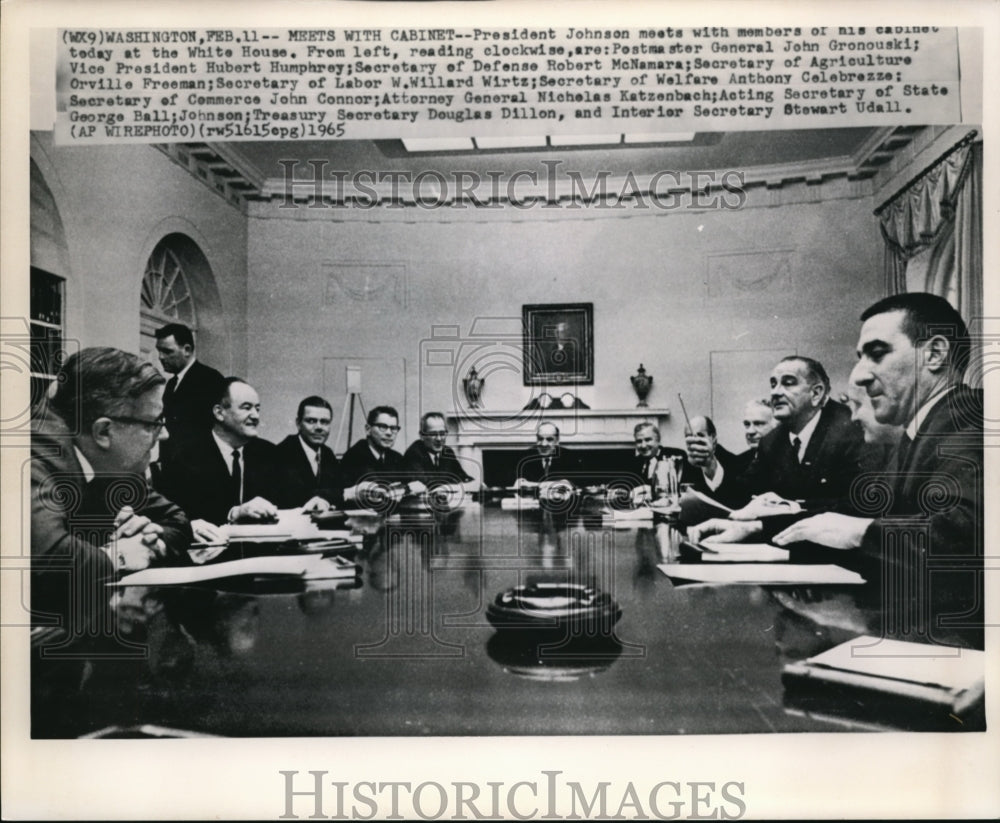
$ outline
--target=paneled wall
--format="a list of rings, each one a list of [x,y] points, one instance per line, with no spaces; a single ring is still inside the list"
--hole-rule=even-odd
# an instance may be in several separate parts
[[[532,394],[522,383],[518,349],[523,303],[592,302],[594,306],[595,381],[578,393],[593,408],[632,408],[637,402],[628,378],[642,362],[655,379],[650,405],[668,407],[675,413],[664,439],[677,443],[683,434],[676,394],[682,391],[690,412],[715,410],[726,442],[742,449],[738,412],[745,394],[765,396],[767,373],[741,374],[738,403],[726,402],[727,386],[712,386],[712,371],[733,374],[754,350],[770,363],[774,351],[808,353],[824,362],[840,390],[853,363],[859,311],[881,295],[881,248],[869,198],[842,196],[848,184],[806,187],[782,206],[770,192],[753,193],[742,210],[690,212],[631,209],[614,213],[526,210],[483,215],[446,209],[354,214],[331,210],[258,205],[252,210],[248,240],[248,323],[251,372],[268,396],[267,416],[276,427],[289,426],[297,398],[318,389],[343,398],[343,375],[323,364],[364,357],[362,397],[368,405],[405,397],[404,438],[413,439],[421,410],[452,408],[469,365],[492,368],[483,394],[487,409],[520,409]],[[404,387],[394,387],[386,369],[402,360]],[[455,349],[453,358],[430,357],[427,349]]]

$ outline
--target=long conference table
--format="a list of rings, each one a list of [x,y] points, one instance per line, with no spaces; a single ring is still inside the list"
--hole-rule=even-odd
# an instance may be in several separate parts
[[[911,713],[859,713],[849,700],[798,699],[782,686],[782,667],[854,637],[878,631],[878,614],[852,586],[788,587],[675,585],[657,566],[678,557],[680,534],[668,519],[612,525],[597,506],[566,512],[503,509],[498,501],[470,502],[448,515],[404,510],[390,517],[356,517],[347,524],[364,535],[357,578],[310,581],[242,577],[181,586],[130,587],[116,592],[115,642],[87,658],[37,654],[33,662],[32,736],[39,737],[182,735],[260,736],[561,735],[768,733],[940,728]],[[525,628],[497,631],[486,613],[501,591],[538,582],[591,586],[607,593],[620,610],[620,619],[567,636]]]

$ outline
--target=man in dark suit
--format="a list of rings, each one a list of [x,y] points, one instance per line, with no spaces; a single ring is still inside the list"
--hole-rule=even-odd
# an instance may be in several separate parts
[[[535,446],[523,452],[518,461],[516,486],[532,486],[543,482],[568,481],[573,484],[578,483],[581,468],[578,458],[572,450],[559,446],[560,430],[554,423],[543,422],[536,428],[536,442]]]
[[[738,503],[748,503],[751,497],[769,492],[785,500],[799,501],[810,510],[829,510],[848,497],[851,485],[858,473],[863,441],[861,428],[851,421],[850,409],[829,398],[830,382],[823,365],[811,358],[791,355],[778,362],[770,377],[772,410],[779,425],[761,440],[754,460],[741,477],[725,476],[721,485],[721,494]]]
[[[453,449],[445,444],[447,433],[446,422],[443,414],[439,412],[429,412],[422,415],[420,422],[420,439],[411,444],[404,454],[404,471],[412,481],[417,481],[427,489],[444,484],[460,484],[471,481],[472,477],[463,469],[457,458]]]
[[[167,428],[170,438],[161,449],[161,463],[168,463],[172,453],[186,442],[208,432],[213,424],[212,407],[219,397],[224,377],[219,372],[197,360],[192,332],[186,325],[172,322],[156,331],[156,348],[163,370],[172,376],[167,383],[163,399]]]
[[[695,490],[714,498],[727,505],[734,502],[726,496],[725,489],[720,489],[726,473],[734,476],[740,474],[740,467],[746,468],[741,456],[735,455],[718,443],[717,430],[713,420],[706,416],[698,415],[691,418],[685,427],[685,447],[686,451],[681,478],[682,485],[690,484]]]
[[[375,485],[385,487],[404,482],[403,456],[393,448],[399,429],[399,413],[391,406],[375,406],[368,414],[364,440],[360,440],[345,452],[340,462],[340,470],[344,480],[344,497],[348,502],[366,496],[362,493],[368,486]]]
[[[763,437],[775,428],[777,424],[769,400],[763,399],[756,399],[747,402],[744,408],[742,423],[748,449],[741,453],[733,456],[727,465],[727,469],[735,478],[744,474],[754,460],[758,446]]]
[[[195,537],[206,542],[217,542],[221,536],[216,526],[229,522],[270,520],[278,514],[274,501],[281,499],[280,474],[275,445],[259,437],[260,403],[258,393],[239,377],[224,378],[222,391],[212,407],[214,423],[210,432],[184,443],[165,467],[159,481],[161,491],[180,505],[191,520]]]
[[[643,422],[636,425],[633,432],[635,452],[630,464],[629,474],[623,478],[632,488],[632,501],[638,503],[657,498],[668,493],[677,493],[687,456],[683,450],[661,445],[661,433],[655,423]],[[668,486],[676,486],[672,490]]]
[[[343,501],[343,481],[336,456],[325,444],[329,436],[332,423],[332,407],[323,397],[311,396],[303,399],[299,404],[296,418],[297,434],[289,435],[276,446],[277,458],[282,471],[281,505],[288,508],[301,507],[307,511],[325,511]]]
[[[861,315],[862,326],[857,347],[859,360],[851,375],[852,383],[866,390],[877,423],[904,427],[904,433],[888,463],[886,475],[872,477],[877,494],[866,495],[862,487],[852,499],[853,514],[829,512],[797,521],[773,538],[780,546],[806,541],[844,551],[844,562],[854,566],[879,589],[887,607],[898,611],[886,626],[911,626],[917,638],[983,646],[983,394],[962,384],[970,353],[969,333],[961,317],[943,298],[924,293],[902,293],[876,302]]]
[[[152,365],[129,353],[111,348],[86,348],[68,358],[44,415],[36,422],[32,437],[31,492],[32,613],[37,617],[56,615],[71,636],[89,635],[107,606],[109,591],[105,584],[121,573],[139,570],[156,563],[187,563],[192,531],[181,509],[149,488],[144,475],[163,433],[162,400],[164,378]]]

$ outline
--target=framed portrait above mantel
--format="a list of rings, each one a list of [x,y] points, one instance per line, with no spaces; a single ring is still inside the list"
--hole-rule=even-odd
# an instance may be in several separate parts
[[[592,385],[594,381],[593,326],[593,303],[573,303],[569,304],[532,304],[523,306],[523,371],[524,385]]]

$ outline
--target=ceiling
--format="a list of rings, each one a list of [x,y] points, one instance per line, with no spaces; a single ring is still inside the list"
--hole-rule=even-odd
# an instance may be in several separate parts
[[[332,172],[355,173],[362,169],[378,172],[436,172],[445,176],[464,171],[484,177],[490,172],[508,177],[520,169],[543,170],[546,163],[559,162],[561,170],[571,169],[589,181],[602,171],[614,178],[630,174],[641,181],[661,171],[739,170],[749,184],[781,185],[793,181],[822,182],[833,177],[863,178],[871,176],[902,147],[908,144],[918,127],[701,133],[688,143],[541,149],[410,153],[399,140],[283,141],[176,144],[159,148],[220,194],[238,204],[281,197],[286,193],[286,176],[290,171],[296,180],[311,180],[318,170],[328,178]]]

